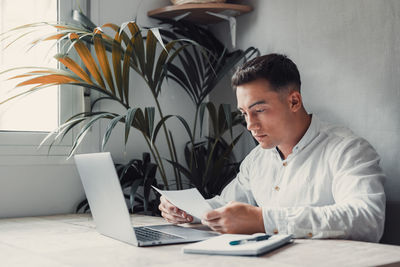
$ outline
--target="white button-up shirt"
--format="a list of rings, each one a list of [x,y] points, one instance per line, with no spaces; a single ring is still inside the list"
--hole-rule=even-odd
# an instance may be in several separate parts
[[[264,226],[267,234],[288,233],[292,234],[297,238],[342,238],[378,242],[383,233],[385,213],[385,195],[383,185],[385,177],[379,165],[380,158],[372,146],[365,140],[357,136],[348,129],[323,123],[313,115],[311,124],[305,134],[286,159],[282,160],[277,149],[264,149],[259,146],[253,149],[243,161],[240,167],[240,171],[235,179],[225,187],[221,195],[207,201],[216,209],[233,200],[243,202],[262,207]]]

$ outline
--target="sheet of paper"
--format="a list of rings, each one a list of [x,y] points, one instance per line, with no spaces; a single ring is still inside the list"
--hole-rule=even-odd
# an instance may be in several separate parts
[[[154,189],[162,195],[175,206],[189,214],[199,219],[201,219],[205,213],[212,210],[211,206],[209,205],[197,189],[195,188],[183,190],[177,190],[173,191],[161,190],[153,186]]]

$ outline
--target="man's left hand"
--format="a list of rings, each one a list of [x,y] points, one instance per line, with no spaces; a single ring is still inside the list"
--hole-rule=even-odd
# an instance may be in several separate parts
[[[261,232],[265,232],[262,213],[262,209],[248,204],[236,202],[229,202],[226,206],[216,209],[205,214],[202,220],[202,224],[209,226],[213,230],[221,233],[242,234],[251,234]]]

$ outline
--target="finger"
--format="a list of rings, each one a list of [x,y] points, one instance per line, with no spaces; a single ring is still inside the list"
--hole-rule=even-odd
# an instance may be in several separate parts
[[[176,216],[182,216],[186,217],[186,213],[179,209],[171,203],[163,196],[160,197],[161,203],[159,204],[163,207],[160,210],[170,213],[174,214]]]
[[[209,212],[204,215],[204,219],[208,221],[219,219],[221,216],[221,210],[219,209],[215,209],[217,210],[213,210]]]
[[[202,223],[208,225],[210,227],[222,227],[221,221],[218,219],[216,220],[202,220]]]
[[[201,220],[202,224],[209,226],[211,228],[219,227],[222,225],[219,222],[219,220],[209,220],[203,219]]]
[[[160,200],[159,210],[165,213],[173,215],[176,218],[180,218],[178,219],[181,223],[184,222],[188,223],[193,221],[193,217],[185,212],[181,210],[175,206],[170,202],[163,196],[162,197],[161,195]]]
[[[186,214],[182,215],[182,213],[176,213],[173,211],[172,211],[169,209],[162,206],[160,208],[161,213],[167,215],[162,217],[167,217],[172,220],[177,221],[183,221],[187,220],[186,218]]]
[[[161,195],[160,200],[161,205],[162,205],[166,208],[177,208],[163,196],[162,197]]]
[[[161,212],[167,215],[168,213],[168,216],[166,216],[167,217],[174,222],[185,223],[189,223],[193,221],[193,217],[185,212],[178,209],[178,212],[172,211],[170,209],[163,207],[165,206],[160,205],[159,208]]]
[[[190,223],[188,222],[193,222],[194,219],[193,216],[192,216],[188,214],[186,218],[187,222]]]
[[[179,216],[175,216],[171,214],[164,212],[161,213],[161,214],[168,222],[176,224],[186,223],[188,219],[180,217]]]
[[[164,204],[168,203],[171,204],[164,196],[161,196],[160,198],[160,202]]]
[[[224,233],[224,228],[222,226],[218,225],[208,225],[208,227],[214,231],[222,233]]]

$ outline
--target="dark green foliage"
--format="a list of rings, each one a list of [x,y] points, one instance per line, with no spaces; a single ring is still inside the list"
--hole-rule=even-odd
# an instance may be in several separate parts
[[[194,161],[191,170],[186,170],[184,173],[189,180],[192,186],[196,187],[205,198],[210,198],[219,194],[222,190],[236,175],[239,169],[240,162],[237,162],[232,152],[233,144],[229,144],[222,138],[218,140],[211,137],[206,137],[206,140],[197,142],[195,143],[194,148],[189,142],[185,148],[185,159],[188,166],[190,163],[190,154],[194,152]],[[181,165],[180,168],[184,168]]]
[[[219,41],[211,32],[204,28],[186,21],[184,22],[165,19],[160,21],[162,24],[168,26],[169,30],[163,29],[159,32],[168,40],[187,39],[192,40],[199,45],[193,45],[185,47],[182,52],[178,54],[180,65],[177,65],[175,61],[167,64],[168,73],[167,78],[171,79],[178,83],[190,97],[194,104],[198,107],[221,80],[228,73],[242,60],[245,60],[259,54],[259,51],[252,46],[244,51],[239,49],[231,52],[229,52],[222,42]]]

